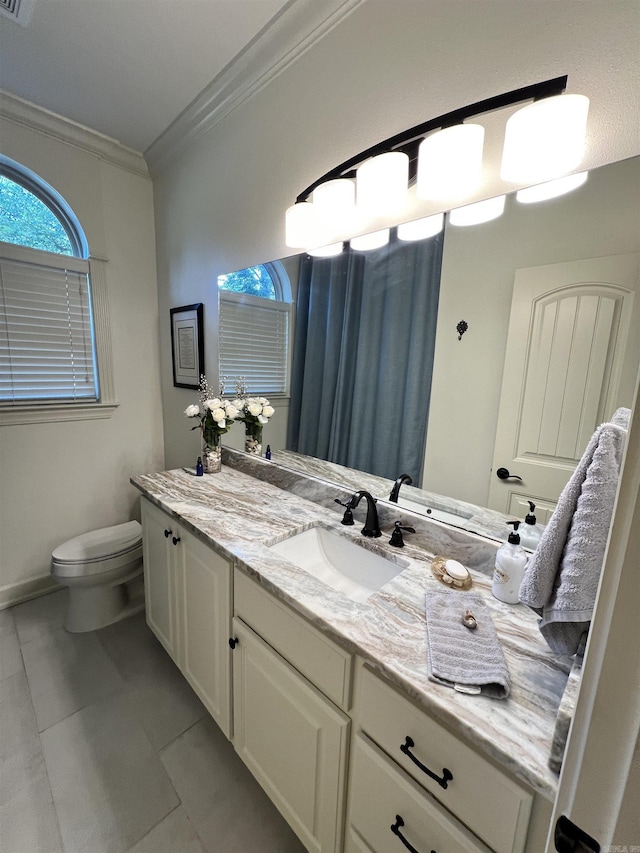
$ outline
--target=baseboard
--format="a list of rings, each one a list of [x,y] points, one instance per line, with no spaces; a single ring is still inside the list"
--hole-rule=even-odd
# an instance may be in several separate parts
[[[14,605],[52,592],[64,588],[52,578],[50,574],[42,576],[24,581],[6,585],[0,588],[0,610],[5,609]]]

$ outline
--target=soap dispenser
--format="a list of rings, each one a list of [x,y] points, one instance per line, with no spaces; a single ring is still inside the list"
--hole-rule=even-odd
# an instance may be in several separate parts
[[[535,509],[535,505],[532,501],[528,501],[530,509],[529,513],[525,517],[524,523],[519,530],[520,539],[520,543],[523,547],[535,550],[540,540],[543,530],[542,525],[536,523]]]
[[[527,561],[527,556],[520,542],[520,537],[518,533],[520,521],[510,521],[506,523],[512,525],[514,529],[509,533],[508,540],[497,550],[492,587],[492,593],[498,599],[509,604],[517,604],[519,600],[519,591]]]

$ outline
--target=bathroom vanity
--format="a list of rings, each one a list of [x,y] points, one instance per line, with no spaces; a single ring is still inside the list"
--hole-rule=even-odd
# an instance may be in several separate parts
[[[510,670],[513,690],[507,700],[462,694],[427,679],[424,591],[442,588],[428,568],[435,551],[428,548],[430,525],[441,554],[447,527],[422,518],[422,534],[407,538],[399,573],[363,602],[355,601],[287,561],[269,546],[317,525],[397,561],[397,551],[387,544],[391,530],[381,514],[382,537],[373,542],[360,536],[364,510],[356,510],[356,526],[343,528],[341,507],[328,508],[224,465],[221,474],[197,478],[184,469],[135,477],[132,482],[142,493],[147,621],[244,761],[309,851],[360,853],[487,851],[498,853],[538,853],[543,850],[558,779],[548,767],[556,717],[571,663],[551,654],[538,632],[536,618],[526,607],[505,605],[491,597],[491,574],[475,569],[468,559],[476,537],[453,530],[449,555],[470,566],[474,589],[488,605]],[[490,553],[496,543],[478,540],[479,553]]]

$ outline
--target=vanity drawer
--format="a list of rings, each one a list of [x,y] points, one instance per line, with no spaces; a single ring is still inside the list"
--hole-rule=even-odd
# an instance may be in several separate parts
[[[532,793],[508,777],[431,718],[426,711],[418,708],[375,674],[363,666],[358,698],[360,726],[386,753],[497,853],[520,853],[524,848],[532,803]],[[406,753],[399,747],[407,746],[407,737],[413,742]],[[442,785],[427,773],[427,769],[442,780]],[[454,778],[445,781],[445,767]]]
[[[361,733],[354,738],[346,853],[370,850],[374,853],[406,853],[407,847],[401,838],[390,829],[393,825],[417,853],[490,853],[489,849],[466,828],[446,812],[432,797],[416,784],[379,749]]]
[[[293,666],[342,709],[348,710],[350,706],[353,656],[327,638],[236,567],[234,578],[234,612]]]

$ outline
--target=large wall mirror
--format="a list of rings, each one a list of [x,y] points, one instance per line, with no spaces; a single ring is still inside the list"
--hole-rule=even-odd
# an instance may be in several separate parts
[[[551,456],[559,461],[556,481],[566,483],[596,424],[611,417],[615,408],[632,405],[640,358],[640,293],[636,294],[640,245],[637,210],[640,199],[640,157],[593,169],[584,185],[568,195],[536,204],[523,204],[509,196],[501,219],[465,228],[446,224],[443,237],[433,361],[425,443],[421,450],[422,469],[417,476],[423,490],[472,504],[522,516],[519,509],[528,496],[551,511],[553,501],[527,473],[515,489],[504,488],[494,474],[499,463],[521,475],[518,465],[527,461],[544,468]],[[535,282],[542,278],[576,297],[556,303],[538,299]],[[514,325],[517,293],[540,306],[518,330]],[[305,265],[304,258],[288,258],[283,264],[292,277]],[[537,340],[537,376],[526,374],[533,353],[530,341]],[[380,453],[401,434],[379,434]],[[397,284],[392,267],[383,284],[392,295]],[[572,360],[559,367],[563,348],[573,350]],[[522,446],[535,432],[536,452]],[[461,338],[457,327],[461,320],[469,326]],[[614,286],[613,297],[601,290],[600,285]],[[356,326],[350,330],[355,345],[359,332]],[[545,335],[556,343],[545,348]],[[295,301],[297,281],[291,281]]]

